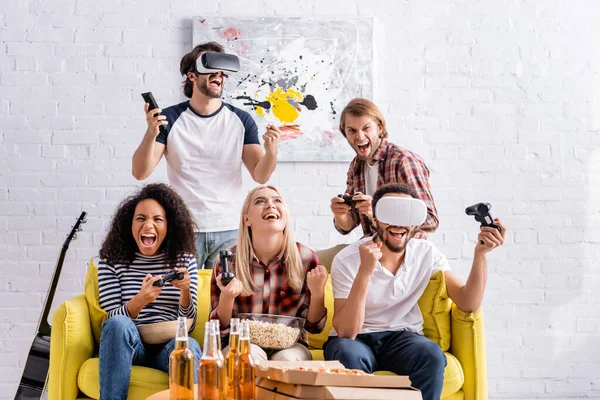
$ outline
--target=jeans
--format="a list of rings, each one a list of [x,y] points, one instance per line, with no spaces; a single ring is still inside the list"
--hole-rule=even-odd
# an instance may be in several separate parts
[[[408,375],[414,387],[421,391],[423,400],[440,400],[443,385],[444,371],[447,361],[445,356],[439,346],[422,335],[408,331],[386,332],[359,334],[354,340],[330,336],[324,346],[324,360],[339,360],[346,368],[359,369],[369,373],[379,370],[385,370],[393,372],[399,375]]]
[[[210,232],[197,232],[195,244],[199,259],[197,260],[198,264],[198,269],[212,269],[215,260],[220,253],[218,252],[236,244],[237,240],[238,230],[228,230],[230,231]]]
[[[104,321],[100,342],[99,358],[100,400],[114,400],[127,399],[131,370],[131,365],[142,365],[169,372],[169,357],[175,346],[175,338],[164,345],[151,345],[143,343],[136,327],[132,320],[128,316],[116,315]],[[195,339],[189,338],[189,347],[194,354],[194,381],[197,382],[197,364],[202,355],[200,346]]]

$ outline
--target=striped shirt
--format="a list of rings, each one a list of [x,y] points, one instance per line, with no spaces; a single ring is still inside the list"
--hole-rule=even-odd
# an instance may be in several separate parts
[[[124,315],[130,317],[126,305],[141,289],[143,279],[148,274],[154,276],[167,274],[171,270],[163,254],[152,256],[145,256],[136,252],[136,259],[129,265],[120,264],[113,266],[106,264],[103,259],[99,262],[98,269],[99,297],[100,305],[108,314],[108,318],[117,315]],[[160,294],[153,302],[145,306],[133,321],[137,325],[176,320],[180,315],[194,320],[189,330],[193,330],[196,322],[197,310],[197,285],[198,281],[197,264],[195,258],[190,255],[184,255],[178,263],[177,267],[187,267],[190,277],[190,289],[191,299],[188,307],[184,308],[179,305],[180,290],[167,281],[163,287]]]
[[[288,284],[285,266],[280,258],[273,260],[268,266],[264,264],[255,257],[251,264],[251,274],[254,287],[254,294],[250,296],[239,296],[235,298],[231,317],[236,317],[238,313],[254,313],[269,314],[306,318],[308,314],[310,303],[310,294],[306,282],[306,274],[318,265],[318,259],[315,253],[309,248],[296,242],[299,251],[303,266],[305,278],[301,288],[292,288]],[[216,282],[216,276],[221,273],[218,257],[213,267],[213,275],[211,281],[211,308],[210,319],[218,319],[216,310],[221,292]],[[300,343],[308,346],[307,331],[314,334],[322,332],[325,326],[327,315],[327,309],[325,314],[320,321],[316,322],[305,321],[304,328],[299,339]],[[230,262],[231,270],[235,272],[235,256]],[[235,255],[235,245],[230,250]],[[229,331],[225,329],[221,332],[225,334]]]
[[[427,204],[427,217],[421,228],[414,237],[418,239],[427,239],[427,232],[434,232],[439,224],[437,213],[429,182],[429,171],[423,159],[415,153],[383,140],[373,157],[374,162],[378,163],[379,171],[377,182],[377,187],[390,183],[405,183],[416,191],[420,199]],[[365,162],[355,157],[348,168],[346,193],[351,194],[358,192],[366,194],[365,175]],[[363,214],[359,214],[357,210],[352,207],[350,214],[354,224],[350,230],[344,230],[334,224],[336,229],[342,234],[347,234],[360,224],[362,228],[364,236],[373,236],[376,232],[369,217]]]

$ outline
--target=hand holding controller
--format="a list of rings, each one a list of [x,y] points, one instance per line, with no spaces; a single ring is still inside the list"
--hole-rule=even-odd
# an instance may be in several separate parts
[[[147,92],[141,94],[145,102],[149,104],[148,108],[148,112],[159,108],[156,101],[153,96],[152,92]],[[164,125],[160,125],[159,128],[159,132],[164,135],[166,135],[166,129]],[[160,113],[156,113],[158,114],[154,114],[154,118],[155,117],[159,115],[163,115]]]
[[[357,205],[355,204],[359,201],[353,200],[353,196],[355,195],[348,195],[338,194],[337,198],[338,197],[343,199],[345,204],[346,204],[353,208]]]
[[[226,287],[235,276],[233,272],[230,271],[229,266],[229,260],[231,259],[232,255],[231,251],[227,250],[221,250],[220,253],[221,278],[221,283]]]
[[[164,274],[162,278],[158,280],[153,283],[153,286],[156,286],[163,287],[167,281],[168,282],[175,280],[180,280],[184,278],[184,273],[175,271],[171,271],[165,274]]]
[[[501,228],[493,223],[494,219],[489,211],[492,207],[490,203],[477,203],[477,204],[467,207],[465,211],[467,215],[473,215],[476,221],[480,222],[481,226],[496,227],[501,234]]]

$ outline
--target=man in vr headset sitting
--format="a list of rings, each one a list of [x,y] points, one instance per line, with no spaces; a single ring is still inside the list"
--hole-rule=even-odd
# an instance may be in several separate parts
[[[438,345],[423,336],[423,319],[418,303],[433,273],[438,270],[444,271],[448,295],[457,306],[466,312],[475,312],[480,308],[486,283],[487,266],[486,253],[503,244],[506,230],[497,218],[493,223],[501,228],[501,234],[496,227],[481,227],[475,247],[472,266],[466,285],[453,273],[446,258],[431,242],[414,237],[426,219],[427,208],[424,202],[418,198],[416,191],[404,184],[386,184],[378,188],[373,195],[375,233],[373,237],[364,238],[340,251],[333,261],[331,273],[334,298],[333,331],[324,346],[325,360],[339,360],[346,368],[360,369],[368,373],[378,370],[388,370],[400,375],[409,375],[412,385],[421,390],[424,400],[440,399],[442,389],[446,358]]]
[[[239,212],[244,198],[242,194],[242,162],[256,182],[263,184],[267,182],[275,168],[280,133],[277,127],[269,125],[263,137],[264,152],[260,145],[256,123],[248,113],[220,100],[227,75],[239,71],[239,60],[236,55],[224,53],[224,48],[216,42],[209,42],[197,46],[182,58],[179,70],[185,78],[183,93],[191,100],[163,109],[149,110],[146,103],[145,110],[148,128],[142,141],[133,157],[133,175],[141,181],[150,175],[164,154],[167,162],[167,168],[170,184],[184,200],[192,212],[197,226],[196,241],[199,268],[211,268],[219,251],[236,243]]]

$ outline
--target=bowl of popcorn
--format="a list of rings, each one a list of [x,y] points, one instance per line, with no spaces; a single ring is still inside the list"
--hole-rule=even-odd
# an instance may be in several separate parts
[[[242,320],[246,320],[249,324],[250,328],[250,342],[264,349],[279,350],[286,349],[293,346],[297,341],[304,327],[305,319],[296,317],[284,316],[268,314],[248,313],[241,313],[237,316]]]

